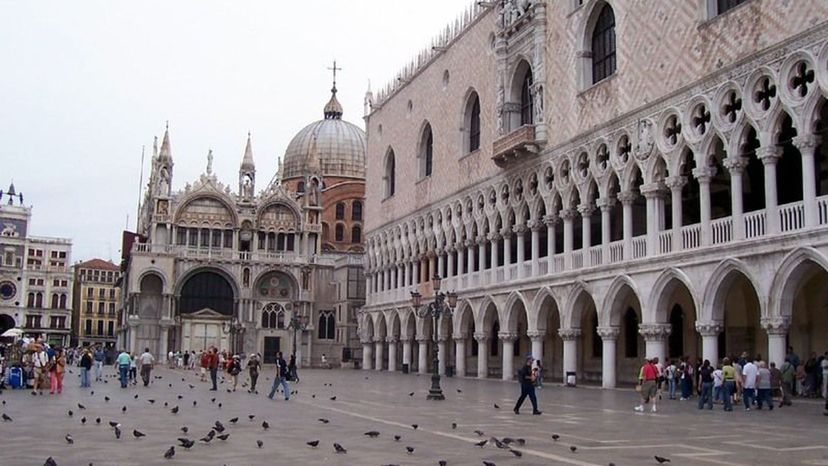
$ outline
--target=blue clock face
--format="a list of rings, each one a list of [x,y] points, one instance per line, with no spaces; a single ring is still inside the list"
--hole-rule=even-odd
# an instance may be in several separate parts
[[[13,282],[7,281],[2,281],[0,284],[0,297],[4,300],[9,300],[13,298],[16,294],[16,286]]]

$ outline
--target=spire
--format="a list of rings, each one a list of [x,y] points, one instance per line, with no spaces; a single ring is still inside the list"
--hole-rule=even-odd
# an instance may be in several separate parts
[[[283,162],[281,157],[278,159],[277,170],[275,178],[276,179],[278,184],[281,184],[282,175],[283,171]]]
[[[241,166],[242,169],[255,169],[252,151],[251,134],[249,130],[245,149],[243,159]]]
[[[159,154],[158,141],[158,137],[154,135],[153,152],[153,160],[157,159]]]
[[[368,87],[364,97],[364,116],[368,116],[371,112],[373,108],[374,97],[371,88],[371,84],[369,79],[368,83]]]
[[[163,138],[162,143],[159,154],[159,158],[167,158],[172,159],[170,147],[169,127],[169,123],[167,120],[165,132]]]
[[[338,101],[336,97],[337,90],[336,85],[336,72],[342,69],[337,67],[335,59],[332,67],[328,69],[333,71],[333,83],[331,91],[332,95],[329,101],[325,106],[323,111],[325,119],[341,119],[343,112],[342,106]]]

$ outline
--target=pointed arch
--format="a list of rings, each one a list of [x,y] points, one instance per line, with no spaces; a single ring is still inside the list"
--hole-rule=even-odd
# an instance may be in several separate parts
[[[828,272],[828,259],[813,247],[800,247],[787,254],[780,264],[771,284],[770,293],[770,306],[768,314],[774,317],[790,318],[793,313],[793,304],[794,298],[800,287],[804,285],[812,275],[818,272],[820,268]]]
[[[640,293],[634,281],[627,275],[619,275],[611,283],[605,295],[599,314],[599,322],[604,326],[616,326],[620,325],[622,308],[627,300],[632,297],[637,302],[641,308],[641,315],[644,316],[644,309],[643,300],[640,299]]]
[[[713,321],[718,322],[724,321],[724,311],[723,301],[729,289],[737,275],[742,275],[751,286],[759,301],[760,309],[760,316],[764,317],[767,311],[761,291],[761,287],[750,272],[748,267],[743,261],[733,258],[728,258],[721,262],[708,277],[702,301],[702,307],[699,320],[707,322]]]
[[[519,305],[524,313],[528,323],[528,307],[524,295],[519,291],[512,291],[509,295],[503,307],[503,313],[504,317],[503,321],[508,326],[502,330],[507,331],[516,331],[517,316],[517,312],[521,312],[521,309],[514,309]]]
[[[699,316],[699,302],[698,295],[689,277],[681,270],[674,267],[670,267],[661,273],[650,288],[650,295],[646,309],[643,315],[643,319],[644,323],[664,323],[669,321],[669,314],[670,310],[666,308],[665,301],[673,292],[677,286],[683,285],[689,292],[693,301],[694,307],[694,314]]]

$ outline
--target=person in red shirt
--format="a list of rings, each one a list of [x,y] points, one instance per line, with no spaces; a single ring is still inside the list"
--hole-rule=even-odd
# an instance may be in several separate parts
[[[208,366],[212,383],[212,387],[209,391],[217,391],[217,372],[219,363],[219,359],[216,347],[212,347],[208,355]]]
[[[204,382],[206,378],[206,374],[209,367],[209,350],[203,350],[201,354],[200,360],[201,378],[201,382]]]
[[[656,405],[658,370],[652,360],[645,359],[645,361],[640,370],[638,379],[640,389],[641,403],[635,408],[635,411],[642,412],[644,411],[644,405],[652,401],[651,410],[654,414],[657,410]]]

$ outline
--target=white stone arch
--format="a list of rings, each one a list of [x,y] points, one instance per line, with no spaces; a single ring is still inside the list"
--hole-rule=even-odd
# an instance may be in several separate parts
[[[549,315],[542,315],[544,302],[551,300],[554,305],[555,310],[558,314],[559,321],[561,321],[562,315],[562,309],[559,303],[559,298],[555,295],[550,287],[544,286],[537,291],[530,308],[528,308],[527,312],[528,330],[541,332],[546,331],[555,331],[558,329],[545,329],[546,321]]]
[[[580,20],[576,28],[576,49],[577,65],[576,69],[578,80],[578,86],[581,90],[586,89],[593,85],[592,64],[592,35],[599,16],[605,5],[609,5],[612,9],[615,18],[616,30],[618,32],[622,16],[617,14],[616,0],[597,0],[586,5],[589,9],[580,16]],[[620,53],[616,53],[616,72],[621,66]],[[618,34],[616,32],[616,44]]]
[[[463,154],[467,154],[471,152],[470,145],[470,134],[472,119],[472,113],[475,100],[477,101],[480,112],[478,115],[479,121],[478,121],[480,132],[480,140],[477,148],[482,147],[483,132],[482,127],[483,120],[482,115],[482,100],[478,92],[473,86],[469,86],[464,94],[462,101],[463,102],[459,116],[460,122],[460,132],[461,142],[460,146],[463,150]]]
[[[472,303],[467,299],[460,299],[458,302],[453,318],[453,335],[463,335],[463,332],[468,328],[468,324],[475,322],[474,309]],[[469,338],[469,335],[465,336]]]
[[[699,306],[701,301],[693,284],[688,275],[678,268],[674,267],[669,267],[660,274],[650,288],[649,295],[647,302],[646,312],[643,312],[643,323],[667,323],[669,320],[669,311],[664,305],[664,300],[671,296],[676,286],[680,283],[684,285],[688,291],[693,301],[694,315],[699,316],[700,312]]]
[[[619,298],[623,296],[627,288],[639,304],[641,313],[642,321],[645,314],[645,302],[641,298],[641,294],[633,279],[627,275],[619,275],[613,280],[604,296],[601,307],[598,311],[599,315],[599,325],[608,327],[610,326],[619,327],[621,324],[623,308],[621,309],[623,303]]]
[[[485,295],[479,306],[477,314],[475,317],[475,331],[478,332],[489,329],[495,320],[502,322],[501,315],[501,308],[491,295]],[[492,305],[494,308],[494,312],[492,313],[487,312]]]
[[[385,321],[385,315],[382,311],[372,313],[373,332],[374,337],[384,340],[387,334],[387,327]]]
[[[417,335],[417,327],[416,318],[411,308],[398,309],[398,315],[400,319],[401,339],[414,339]]]
[[[811,264],[828,271],[828,258],[812,247],[800,247],[787,254],[778,267],[770,286],[768,313],[769,317],[791,318],[794,298],[799,287],[808,281],[808,276],[812,271],[808,269]]]
[[[589,303],[584,301],[588,299],[595,305],[595,300],[588,286],[585,282],[578,280],[574,284],[570,290],[564,303],[564,311],[561,316],[561,328],[580,328],[583,308]]]
[[[719,263],[713,271],[709,273],[702,301],[701,312],[697,319],[704,322],[724,322],[724,315],[715,313],[715,309],[722,309],[721,302],[734,279],[735,272],[741,274],[748,280],[757,296],[760,308],[760,318],[764,318],[767,313],[765,294],[754,276],[749,272],[749,268],[743,261],[733,258],[728,258]]]
[[[516,305],[519,304],[523,307],[523,311],[525,315],[528,325],[529,315],[528,316],[529,307],[523,293],[516,290],[510,293],[503,307],[502,313],[504,317],[501,321],[502,324],[501,331],[508,332],[517,332],[517,317],[515,309]]]
[[[171,283],[164,272],[160,268],[156,267],[149,267],[140,273],[135,282],[137,286],[132,287],[133,289],[140,290],[141,284],[145,278],[149,275],[156,275],[160,279],[162,286],[162,294],[167,294],[171,292],[169,285]]]
[[[402,329],[401,328],[401,321],[397,309],[392,308],[385,312],[386,332],[387,337],[399,339],[401,336]]]
[[[213,223],[203,224],[206,226],[214,227],[237,228],[240,222],[233,202],[222,193],[211,191],[197,191],[185,196],[177,206],[174,213],[175,224],[180,224],[184,221],[183,216],[191,205],[200,199],[208,199],[217,202],[223,206],[230,219],[230,224],[220,225]]]

